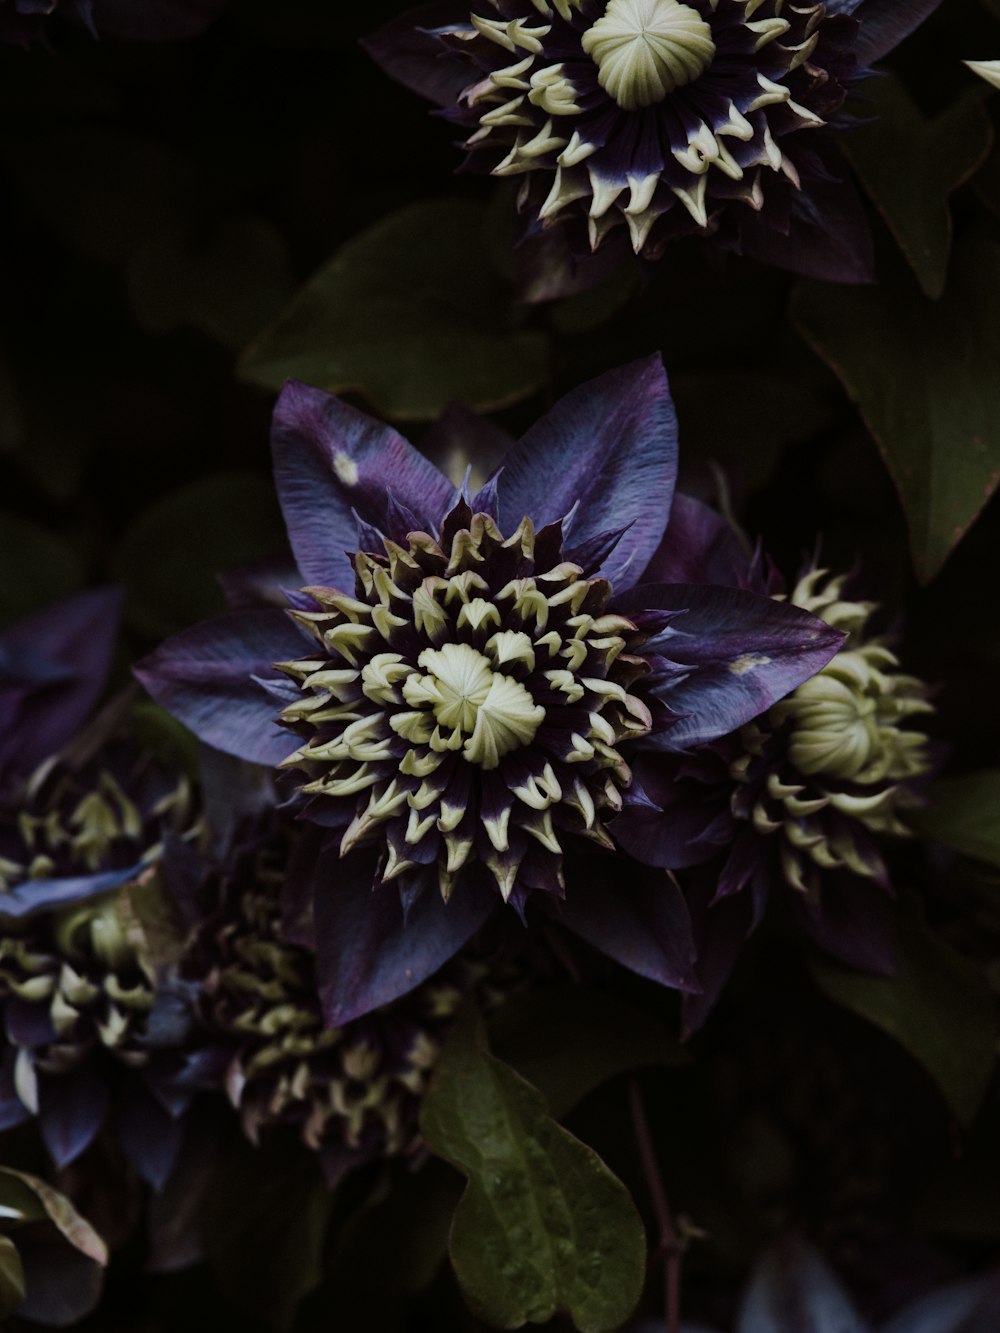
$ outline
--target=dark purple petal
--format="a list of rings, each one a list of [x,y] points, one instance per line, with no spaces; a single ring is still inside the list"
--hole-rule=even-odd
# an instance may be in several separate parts
[[[10,710],[0,708],[4,731],[0,732],[0,768],[10,765],[23,774],[31,771],[36,765],[66,744],[90,715],[105,686],[110,669],[118,630],[122,596],[119,588],[103,588],[79,594],[22,620],[0,635],[0,704],[8,689],[17,692],[16,706]]]
[[[861,4],[854,7],[853,12],[861,26],[855,50],[860,64],[868,65],[888,54],[938,8],[942,0],[862,0]]]
[[[720,514],[699,500],[678,492],[674,497],[667,531],[644,572],[643,581],[651,583],[705,583],[744,587],[751,560],[733,529]]]
[[[529,305],[564,299],[590,291],[599,283],[609,279],[616,270],[635,262],[631,248],[624,236],[611,234],[596,252],[581,254],[569,245],[562,228],[532,230],[517,245],[517,299]],[[626,271],[619,275],[622,288],[626,287],[630,274]]]
[[[411,907],[405,925],[398,890],[391,883],[373,890],[368,857],[340,858],[331,850],[314,867],[314,903],[321,997],[326,1021],[331,1026],[340,1026],[408,993],[447,962],[485,922],[498,903],[494,895],[472,883],[461,883],[447,905],[436,891],[427,891]],[[361,867],[369,867],[368,876],[357,873]]]
[[[8,1041],[19,1047],[34,1047],[44,1045],[56,1039],[56,1032],[49,1009],[44,1002],[32,1002],[12,994],[6,1001],[3,1014],[4,1028]]]
[[[213,859],[221,863],[238,849],[238,839],[278,803],[273,774],[211,747],[202,746],[199,753],[199,767],[206,827]],[[176,848],[179,890],[170,885],[184,908],[191,904],[197,891],[197,876],[204,865],[199,856],[180,864],[179,859],[190,845],[183,843]]]
[[[537,530],[575,511],[565,527],[568,546],[579,546],[609,532],[627,529],[600,572],[618,586],[629,587],[638,580],[661,541],[667,525],[677,471],[677,422],[664,369],[658,355],[612,372],[571,392],[531,429],[506,457],[498,482],[501,528],[511,533],[527,514]]]
[[[995,1333],[998,1309],[1000,1309],[1000,1274],[995,1272],[982,1277],[978,1277],[955,1283],[921,1298],[901,1311],[882,1328],[881,1333]]]
[[[701,988],[700,993],[685,995],[682,1001],[682,1038],[686,1040],[701,1028],[716,1005],[746,941],[754,929],[754,905],[749,893],[713,903],[714,886],[707,875],[688,888],[687,899],[691,913],[698,959],[697,974]]]
[[[789,1238],[769,1251],[757,1267],[742,1308],[736,1333],[828,1333],[871,1333],[869,1327],[856,1312],[843,1286],[816,1251],[796,1238]]]
[[[827,172],[834,178],[809,180],[807,189],[796,195],[789,233],[785,235],[763,218],[752,217],[741,222],[740,245],[743,254],[757,260],[801,275],[839,283],[864,284],[875,281],[874,245],[867,212],[843,159],[831,154]]]
[[[441,107],[452,106],[462,91],[472,82],[474,73],[466,60],[436,39],[429,30],[447,26],[468,16],[450,0],[439,0],[404,12],[361,42],[362,47],[392,79]]]
[[[182,40],[196,36],[222,12],[228,0],[142,0],[141,4],[136,4],[136,0],[93,0],[93,13],[96,24],[101,33],[120,39],[138,41],[167,41]]]
[[[673,726],[646,739],[647,746],[676,752],[726,735],[753,719],[828,664],[846,637],[806,611],[741,589],[690,585],[653,585],[636,588],[614,599],[614,610],[635,616],[646,610],[675,612],[685,610],[646,646],[646,652],[658,653],[688,669],[682,680],[666,679],[661,697],[671,711],[681,715]]]
[[[25,920],[52,909],[78,903],[114,890],[136,879],[147,867],[141,862],[127,869],[82,877],[26,880],[0,896],[0,920]]]
[[[99,1132],[108,1108],[109,1095],[107,1086],[90,1066],[85,1065],[73,1072],[59,1075],[39,1074],[38,1081],[40,1127],[46,1147],[57,1167],[62,1168],[76,1159],[93,1141]]]
[[[397,432],[329,394],[296,381],[288,381],[278,401],[273,421],[272,448],[276,483],[292,549],[306,581],[312,585],[353,588],[353,575],[347,552],[357,549],[357,519],[386,531],[389,488],[398,504],[413,512],[422,528],[434,533],[455,498],[455,487]]]
[[[275,765],[297,749],[298,740],[274,721],[280,706],[253,678],[257,676],[281,682],[272,664],[302,656],[304,638],[282,612],[264,610],[235,613],[188,629],[169,639],[133,670],[150,695],[209,746],[257,764]],[[289,681],[290,699],[295,691]]]
[[[0,1059],[0,1131],[8,1129],[20,1124],[29,1119],[32,1113],[21,1100],[17,1092],[14,1074],[17,1060],[17,1053],[12,1045],[7,1043]]]
[[[117,1098],[115,1119],[118,1140],[129,1162],[140,1178],[158,1192],[163,1189],[176,1164],[182,1141],[183,1131],[180,1119],[170,1115],[140,1083],[130,1079],[121,1089]]]
[[[558,915],[563,924],[586,942],[631,971],[672,989],[696,993],[695,951],[688,908],[675,879],[664,873],[651,872],[623,861],[615,867],[616,880],[581,877],[568,885],[566,898]],[[601,862],[608,869],[615,863]]]
[[[708,859],[735,836],[737,825],[729,810],[729,793],[725,787],[681,780],[673,770],[677,761],[650,756],[640,756],[633,770],[633,781],[625,796],[625,804],[620,814],[609,823],[609,830],[622,848],[644,864],[662,868],[677,869],[698,864]]]
[[[25,1299],[18,1311],[19,1316],[44,1326],[62,1328],[74,1325],[91,1313],[98,1303],[103,1287],[104,1271],[102,1266],[86,1254],[75,1249],[68,1243],[53,1243],[49,1236],[18,1236],[18,1246],[24,1266],[26,1291]]]
[[[821,904],[817,907],[797,895],[792,899],[796,917],[802,929],[823,951],[852,968],[891,977],[896,973],[893,913],[890,900],[870,881],[848,873],[826,879],[823,886]]]

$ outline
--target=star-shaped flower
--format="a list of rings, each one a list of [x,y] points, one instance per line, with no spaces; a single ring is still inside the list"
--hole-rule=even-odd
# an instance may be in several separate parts
[[[851,123],[843,104],[872,62],[887,53],[938,5],[939,0],[847,0],[794,4],[782,0],[435,0],[395,20],[367,41],[367,48],[389,74],[437,104],[463,134],[469,166],[520,181],[519,205],[528,237],[558,227],[578,257],[599,248],[609,235],[626,233],[636,253],[655,259],[672,239],[691,234],[792,270],[842,281],[869,281],[872,270],[871,238],[865,213],[835,139]]]
[[[454,954],[503,900],[525,915],[548,912],[623,963],[668,984],[692,984],[677,969],[677,905],[665,877],[659,896],[613,882],[622,868],[607,858],[607,891],[595,902],[566,883],[564,856],[573,847],[614,852],[608,821],[621,810],[637,752],[682,750],[743,726],[826,664],[844,637],[807,612],[743,589],[664,584],[658,567],[676,476],[676,423],[663,368],[651,358],[574,391],[528,433],[477,495],[458,490],[396,432],[321,391],[291,382],[278,401],[273,434],[275,477],[302,586],[278,607],[244,610],[176,635],[136,669],[150,693],[209,744],[248,760],[283,768],[300,815],[319,826],[315,854],[300,858],[288,890],[312,901],[327,1022],[339,1025],[410,990]]]

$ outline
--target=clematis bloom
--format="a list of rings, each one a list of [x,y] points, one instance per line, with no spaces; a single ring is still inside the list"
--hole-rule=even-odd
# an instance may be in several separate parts
[[[677,870],[694,867],[691,896],[699,925],[701,994],[686,999],[689,1025],[698,1023],[716,997],[745,936],[755,927],[775,886],[784,883],[801,926],[825,949],[856,967],[891,972],[892,958],[881,897],[871,887],[891,888],[880,842],[910,833],[902,813],[919,802],[917,784],[931,770],[927,737],[910,723],[932,710],[926,685],[902,671],[890,641],[870,628],[879,607],[850,594],[851,579],[809,565],[791,588],[759,560],[749,561],[726,523],[705,506],[686,498],[682,502],[685,537],[666,558],[690,569],[691,551],[702,550],[701,565],[715,577],[758,588],[813,613],[846,635],[843,647],[818,673],[739,730],[686,755],[641,756],[614,833],[619,842],[644,864]]]
[[[872,244],[867,218],[835,140],[850,121],[843,107],[852,88],[869,73],[868,63],[884,55],[936,7],[940,0],[849,0],[796,4],[780,0],[449,0],[437,0],[393,21],[367,41],[368,50],[390,75],[436,103],[465,136],[469,166],[522,182],[518,202],[528,236],[559,227],[578,256],[599,248],[609,235],[627,233],[635,252],[656,259],[671,240],[692,233],[778,266],[840,281],[868,281],[872,275]]]
[[[677,461],[675,418],[663,367],[651,358],[573,391],[513,448],[498,471],[474,497],[455,487],[395,432],[321,391],[291,382],[278,400],[273,437],[276,482],[303,588],[287,596],[287,609],[242,610],[175,636],[136,668],[149,693],[211,746],[284,771],[301,817],[318,825],[314,855],[301,857],[288,891],[303,901],[292,915],[313,914],[327,1022],[339,1025],[414,988],[467,942],[502,899],[521,912],[550,912],[626,965],[668,984],[680,984],[674,965],[679,907],[665,878],[659,894],[611,885],[596,905],[565,881],[564,854],[572,846],[614,852],[607,820],[622,808],[635,754],[646,749],[679,751],[741,727],[816,672],[835,652],[844,636],[807,612],[743,589],[662,583],[657,565],[673,498]]]
[[[189,783],[163,766],[129,737],[126,716],[115,706],[78,735],[67,749],[46,759],[25,783],[0,797],[0,1005],[5,1039],[0,1044],[0,1128],[35,1118],[54,1163],[61,1168],[79,1157],[112,1119],[126,1156],[140,1176],[158,1188],[165,1182],[180,1146],[182,1113],[189,1099],[174,1081],[185,1063],[180,1048],[183,1036],[168,996],[161,995],[158,957],[147,924],[160,944],[157,870],[168,842],[198,836],[198,809]]]

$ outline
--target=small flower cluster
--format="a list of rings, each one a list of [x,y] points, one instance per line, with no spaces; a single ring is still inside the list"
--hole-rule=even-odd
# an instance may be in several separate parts
[[[572,958],[574,937],[642,976],[682,992],[688,1028],[704,1020],[773,886],[782,879],[807,931],[824,947],[858,964],[877,966],[878,908],[857,887],[890,886],[879,843],[907,831],[902,817],[929,765],[924,738],[908,724],[929,707],[923,685],[901,672],[893,650],[869,629],[877,608],[850,598],[847,580],[811,566],[790,590],[713,510],[676,492],[676,423],[663,367],[651,359],[581,387],[538,424],[476,493],[452,485],[400,437],[328,395],[292,383],[275,414],[275,474],[300,575],[296,592],[261,568],[225,581],[241,609],[173,637],[136,669],[152,696],[212,747],[189,773],[141,736],[129,694],[93,715],[109,669],[118,608],[113,593],[89,594],[13,628],[0,642],[0,709],[9,719],[0,796],[0,1127],[35,1123],[54,1166],[63,1169],[113,1145],[142,1180],[162,1191],[211,1117],[234,1117],[249,1144],[297,1144],[330,1185],[364,1162],[420,1156],[420,1106],[450,1026],[467,1000],[488,1008],[526,984],[554,934]],[[846,901],[860,928],[840,928]]]
[[[455,488],[400,437],[325,394],[291,383],[277,406],[274,468],[301,580],[296,594],[226,581],[244,609],[175,637],[137,668],[152,696],[212,745],[277,772],[307,830],[286,891],[313,913],[326,1024],[337,1028],[411,993],[508,905],[530,929],[555,923],[639,974],[688,993],[689,1016],[713,1003],[740,944],[757,922],[775,874],[785,879],[814,939],[850,961],[880,965],[875,927],[860,930],[868,952],[837,933],[837,920],[858,879],[889,885],[876,840],[907,831],[899,816],[928,765],[923,738],[907,722],[928,707],[922,685],[899,672],[891,649],[867,630],[873,606],[847,600],[844,581],[811,569],[789,593],[712,510],[675,492],[675,420],[662,367],[653,360],[614,373],[572,394],[517,445],[477,494]],[[609,886],[622,853],[663,872],[696,868],[681,897],[667,874],[656,891]],[[702,903],[708,880],[711,900],[739,898],[739,925]],[[607,861],[606,872],[591,874],[587,847]]]

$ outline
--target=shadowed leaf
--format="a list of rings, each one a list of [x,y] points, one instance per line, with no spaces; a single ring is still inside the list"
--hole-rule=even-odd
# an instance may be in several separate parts
[[[793,301],[793,316],[801,332],[842,381],[877,442],[895,482],[908,520],[912,555],[919,579],[929,582],[970,527],[1000,481],[1000,302],[1000,243],[986,235],[971,235],[956,247],[948,289],[940,302],[929,301],[902,278],[875,288],[835,287],[814,282],[800,283]]]
[[[274,323],[245,351],[239,367],[244,379],[277,390],[287,378],[297,378],[331,392],[355,391],[388,417],[432,420],[453,400],[480,411],[492,411],[525,398],[545,381],[549,347],[545,335],[512,327],[510,291],[491,269],[483,248],[484,208],[466,201],[434,201],[409,205],[348,242],[301,290]]]
[[[643,1227],[627,1191],[594,1152],[549,1118],[542,1095],[487,1051],[478,1018],[470,1011],[459,1021],[441,1057],[424,1104],[422,1127],[431,1150],[460,1169],[470,1181],[451,1225],[451,1256],[458,1280],[475,1313],[496,1328],[516,1328],[527,1322],[543,1323],[558,1312],[567,1312],[581,1333],[609,1333],[623,1324],[641,1294],[645,1255]]]
[[[968,856],[1000,868],[1000,770],[992,769],[941,780],[933,784],[928,794],[929,804],[914,816],[914,821],[923,835],[941,842]]]
[[[877,119],[843,137],[843,148],[870,198],[880,211],[927,296],[939,298],[945,289],[952,234],[950,197],[984,163],[993,139],[992,125],[979,96],[966,96],[933,121],[925,118],[902,87],[890,74],[866,83],[863,97]]]
[[[897,925],[896,954],[897,972],[893,978],[855,972],[816,956],[811,965],[818,985],[831,1000],[885,1031],[930,1073],[954,1114],[963,1124],[973,1120],[992,1078],[996,1055],[996,1025],[992,997],[975,968],[912,919],[900,913]]]

